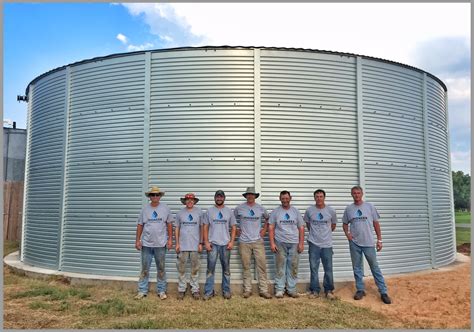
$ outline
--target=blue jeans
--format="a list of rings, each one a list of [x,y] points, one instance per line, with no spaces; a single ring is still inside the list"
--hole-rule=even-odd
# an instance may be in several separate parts
[[[308,241],[309,247],[309,251],[310,273],[311,274],[310,281],[310,291],[314,293],[320,293],[321,288],[319,282],[319,277],[318,273],[319,269],[320,261],[322,261],[324,272],[323,285],[325,294],[326,293],[334,290],[333,271],[333,261],[332,263],[333,249],[331,248],[322,248]]]
[[[230,294],[230,250],[227,250],[226,245],[220,245],[212,244],[212,249],[207,254],[207,273],[206,280],[204,288],[204,293],[208,296],[212,296],[214,292],[215,270],[216,265],[218,256],[219,256],[220,261],[222,269],[222,290],[223,294],[227,293]]]
[[[156,263],[157,271],[157,280],[156,289],[158,293],[166,292],[167,284],[166,280],[165,265],[165,261],[166,247],[142,247],[141,252],[141,271],[138,283],[138,293],[148,294],[149,273],[153,257]]]
[[[357,291],[363,291],[365,287],[364,286],[363,275],[364,277],[362,255],[363,253],[369,265],[376,284],[378,288],[380,294],[387,294],[387,288],[381,271],[378,265],[376,257],[376,252],[375,247],[365,247],[359,246],[352,241],[349,241],[350,251],[354,275],[356,286]]]
[[[286,283],[287,287],[287,293],[296,293],[297,274],[298,272],[299,255],[297,251],[298,244],[290,243],[286,243],[275,241],[278,250],[276,254],[276,264],[275,287],[275,292],[284,292]]]

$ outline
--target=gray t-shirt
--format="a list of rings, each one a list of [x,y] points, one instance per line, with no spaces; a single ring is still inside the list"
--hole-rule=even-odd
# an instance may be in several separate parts
[[[250,206],[246,203],[242,203],[234,209],[234,214],[239,224],[241,231],[239,241],[243,243],[248,243],[255,242],[261,239],[260,232],[262,225],[269,217],[269,215],[266,209],[260,205],[256,203],[252,206]]]
[[[364,202],[360,205],[356,205],[353,203],[346,207],[342,220],[343,224],[349,224],[349,230],[352,235],[354,243],[360,246],[374,247],[373,226],[373,221],[378,221],[380,217],[375,207],[370,203]]]
[[[308,207],[303,218],[305,222],[309,224],[309,234],[308,241],[321,248],[328,248],[332,247],[332,224],[337,224],[337,219],[335,210],[331,207],[327,205],[324,208],[320,209],[313,205]]]
[[[299,243],[299,227],[304,226],[304,222],[298,209],[292,206],[287,210],[280,206],[273,210],[270,216],[270,224],[275,224],[275,237],[276,241],[280,242],[289,243]]]
[[[183,208],[178,212],[176,214],[176,218],[175,225],[178,230],[179,228],[179,242],[181,251],[197,251],[200,240],[200,227],[202,223],[202,210],[199,208],[194,206],[191,211],[188,211],[187,208]]]
[[[231,209],[225,206],[221,210],[215,206],[210,206],[204,216],[203,223],[209,225],[208,234],[208,238],[209,242],[219,245],[227,245],[230,240],[230,230],[231,226],[235,225],[236,221],[235,217]]]
[[[143,229],[141,241],[143,246],[150,247],[164,247],[168,239],[167,226],[166,224],[172,222],[172,215],[168,206],[164,203],[159,203],[158,207],[152,207],[151,204],[147,204],[142,210],[138,219],[138,224],[143,225]]]

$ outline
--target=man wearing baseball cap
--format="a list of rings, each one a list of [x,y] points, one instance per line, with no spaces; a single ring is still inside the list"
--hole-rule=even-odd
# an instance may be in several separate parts
[[[191,292],[194,299],[200,299],[199,279],[200,257],[202,250],[202,233],[201,229],[202,219],[202,210],[194,205],[200,200],[193,193],[188,193],[182,198],[180,198],[181,203],[186,206],[176,213],[175,228],[175,234],[177,258],[177,267],[179,276],[178,281],[178,299],[181,300],[184,298],[187,286],[185,274],[187,260],[191,260],[191,273],[190,280]]]
[[[150,199],[150,203],[144,206],[139,216],[137,226],[135,248],[141,251],[141,272],[138,284],[138,293],[135,298],[141,299],[147,296],[149,285],[149,273],[153,257],[157,268],[157,281],[156,290],[161,300],[167,299],[166,290],[167,286],[165,268],[165,258],[166,250],[172,248],[172,215],[168,206],[164,203],[160,203],[160,199],[165,193],[155,186],[144,194]]]
[[[263,238],[267,230],[269,215],[266,209],[254,201],[261,195],[256,192],[254,187],[248,187],[245,193],[241,194],[246,198],[246,202],[239,205],[234,209],[234,214],[237,220],[240,229],[239,246],[243,270],[243,297],[247,298],[251,296],[252,290],[251,280],[252,278],[250,270],[252,253],[254,255],[258,276],[259,295],[266,299],[272,298],[268,291],[266,268],[266,258]]]
[[[218,256],[222,267],[222,294],[225,299],[231,299],[230,282],[230,255],[234,242],[236,234],[236,221],[232,210],[224,205],[225,197],[225,193],[221,190],[217,190],[214,196],[215,205],[211,206],[204,215],[203,221],[204,225],[203,230],[203,236],[207,254],[207,276],[205,284],[204,295],[203,299],[207,300],[214,296],[214,290],[215,268]]]

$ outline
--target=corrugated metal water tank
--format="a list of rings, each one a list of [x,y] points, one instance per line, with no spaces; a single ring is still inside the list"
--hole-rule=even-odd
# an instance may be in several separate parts
[[[241,194],[247,186],[255,186],[261,193],[260,201],[269,211],[279,205],[278,195],[281,190],[290,190],[294,204],[302,214],[313,201],[312,192],[320,187],[327,191],[327,203],[335,208],[340,222],[345,206],[352,202],[349,189],[358,183],[365,188],[366,200],[374,203],[380,212],[384,247],[378,258],[382,271],[387,274],[428,269],[452,263],[456,255],[447,116],[447,89],[439,79],[421,70],[394,62],[359,55],[314,50],[242,47],[200,47],[148,51],[114,55],[83,61],[55,69],[36,78],[28,86],[28,133],[24,221],[21,259],[27,264],[63,271],[116,276],[138,276],[140,255],[134,248],[137,216],[146,199],[142,193],[153,184],[167,192],[162,200],[176,213],[182,206],[178,199],[188,192],[195,192],[201,200],[198,206],[205,209],[213,203],[213,193],[222,188],[227,194],[226,206],[234,207],[243,201]],[[334,267],[336,279],[353,276],[348,246],[339,222],[334,235]],[[233,282],[242,280],[238,250],[234,248],[231,260]],[[300,259],[299,280],[309,280],[307,245]],[[167,278],[176,279],[176,256],[174,250],[167,253]],[[269,276],[274,277],[274,259],[266,239]],[[202,253],[201,280],[205,278],[206,256]]]

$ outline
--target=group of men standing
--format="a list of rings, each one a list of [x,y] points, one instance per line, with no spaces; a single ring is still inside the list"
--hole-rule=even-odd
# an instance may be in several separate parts
[[[299,295],[296,290],[299,256],[304,251],[305,223],[308,229],[309,258],[311,275],[309,293],[313,297],[319,297],[321,292],[318,275],[319,266],[321,261],[324,269],[323,289],[325,298],[334,299],[332,232],[336,228],[337,218],[335,209],[325,204],[326,191],[319,189],[314,192],[315,204],[308,207],[303,218],[297,208],[291,205],[291,193],[285,190],[281,192],[279,197],[281,204],[270,213],[255,200],[260,196],[251,186],[242,194],[247,201],[231,209],[224,204],[226,197],[222,190],[215,191],[214,204],[205,213],[195,205],[199,200],[193,193],[189,193],[179,200],[186,206],[173,217],[168,206],[159,201],[164,194],[157,186],[144,194],[150,199],[150,203],[143,208],[138,219],[135,248],[141,251],[141,273],[139,278],[137,300],[145,297],[148,292],[149,273],[153,257],[157,267],[157,293],[161,300],[167,299],[166,290],[165,252],[172,248],[173,219],[175,226],[175,249],[177,253],[177,268],[179,276],[178,289],[178,299],[183,299],[187,288],[185,272],[188,260],[191,265],[190,287],[193,299],[200,299],[201,295],[198,279],[200,264],[200,254],[204,248],[207,253],[207,274],[202,299],[208,300],[215,295],[214,291],[215,269],[218,258],[222,268],[222,294],[225,299],[231,299],[230,280],[230,253],[234,246],[235,238],[239,236],[239,248],[243,272],[243,297],[248,299],[252,294],[251,259],[253,254],[257,271],[259,296],[271,300],[266,270],[266,258],[263,238],[268,231],[271,251],[275,253],[276,272],[275,276],[274,293],[276,298],[283,298],[285,294],[296,299]],[[342,219],[344,233],[348,239],[356,287],[355,300],[361,300],[365,295],[363,277],[363,254],[368,262],[383,302],[387,304],[391,303],[383,276],[377,263],[376,252],[382,250],[382,241],[378,213],[373,205],[362,200],[363,190],[359,185],[350,189],[354,202],[345,209]],[[375,245],[373,238],[372,226],[378,239]]]

